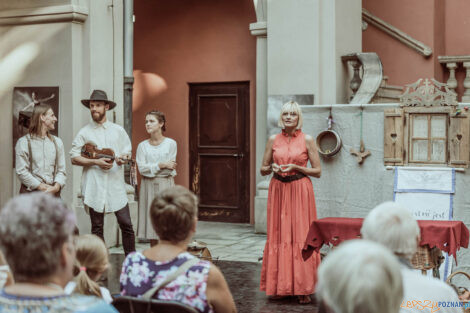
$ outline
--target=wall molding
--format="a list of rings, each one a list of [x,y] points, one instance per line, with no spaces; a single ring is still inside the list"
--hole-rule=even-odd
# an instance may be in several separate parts
[[[0,26],[6,26],[34,24],[55,23],[72,23],[83,24],[88,16],[88,8],[75,5],[60,5],[58,6],[51,6],[36,8],[20,9],[14,10],[0,11]]]
[[[249,26],[249,29],[251,33],[251,35],[256,36],[267,36],[267,22],[264,21],[262,22],[251,23]]]
[[[409,35],[390,24],[372,14],[366,10],[362,8],[362,18],[365,22],[374,26],[416,51],[425,57],[429,57],[432,53],[432,49],[428,46],[421,42],[415,39]]]

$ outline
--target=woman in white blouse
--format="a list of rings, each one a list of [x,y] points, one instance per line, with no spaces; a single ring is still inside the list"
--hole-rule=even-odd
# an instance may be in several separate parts
[[[169,187],[174,186],[174,176],[176,176],[176,164],[177,144],[173,139],[163,136],[166,122],[164,113],[157,111],[151,111],[146,114],[145,126],[150,138],[141,142],[138,146],[136,154],[136,159],[139,171],[142,177],[140,188],[138,223],[138,239],[149,239],[151,246],[155,245],[158,241],[158,237],[153,229],[149,216],[149,208],[157,193]]]

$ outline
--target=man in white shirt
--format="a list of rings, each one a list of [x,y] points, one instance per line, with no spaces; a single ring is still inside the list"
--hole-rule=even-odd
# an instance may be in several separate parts
[[[16,172],[21,182],[20,194],[35,191],[41,191],[53,194],[58,197],[62,188],[65,186],[66,178],[66,171],[64,151],[64,147],[60,138],[53,136],[50,132],[55,129],[55,125],[57,119],[51,107],[46,104],[38,104],[34,109],[29,125],[29,133],[18,140],[15,147],[15,163]]]
[[[73,165],[83,166],[82,181],[82,192],[85,206],[88,210],[91,221],[91,232],[104,240],[103,231],[104,213],[114,212],[121,230],[125,255],[135,251],[135,237],[130,216],[126,189],[121,165],[125,163],[131,156],[132,147],[130,139],[124,129],[120,126],[107,120],[106,111],[113,109],[117,105],[112,101],[108,100],[105,92],[100,90],[94,90],[90,98],[81,101],[83,105],[90,109],[92,121],[81,129],[73,141],[70,156]],[[102,158],[94,159],[81,156],[81,149],[87,143],[93,143],[100,149],[107,148],[112,149],[116,157],[114,161],[108,158]]]
[[[393,202],[386,202],[374,208],[365,219],[361,229],[362,238],[377,242],[387,247],[398,257],[402,264],[401,269],[404,291],[404,295],[400,309],[400,313],[433,313],[439,310],[439,313],[462,313],[458,296],[454,290],[448,285],[437,279],[421,275],[411,268],[410,262],[418,246],[420,238],[420,230],[417,222],[408,210]],[[446,305],[446,303],[452,303],[452,305]]]

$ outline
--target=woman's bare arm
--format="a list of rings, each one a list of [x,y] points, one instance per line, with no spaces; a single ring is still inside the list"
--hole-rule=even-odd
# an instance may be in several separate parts
[[[237,312],[235,304],[231,293],[223,275],[219,269],[215,266],[211,264],[208,277],[206,294],[208,302],[212,307],[215,313],[235,313]]]
[[[270,136],[267,142],[265,150],[263,157],[262,164],[260,170],[261,175],[264,176],[271,174],[272,170],[272,149],[274,141],[276,135],[271,135],[273,136]]]

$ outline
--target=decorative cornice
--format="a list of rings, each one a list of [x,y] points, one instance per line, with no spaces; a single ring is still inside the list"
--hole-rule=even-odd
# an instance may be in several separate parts
[[[422,55],[426,57],[430,56],[432,53],[432,49],[428,46],[417,40],[413,38],[409,35],[390,24],[372,14],[366,10],[362,8],[362,19],[369,24],[373,25],[379,29],[390,35],[392,37],[398,40],[407,46],[413,49]]]
[[[470,62],[470,55],[461,55],[459,56],[438,56],[438,59],[439,63],[455,63]]]
[[[88,16],[88,9],[85,7],[74,5],[62,5],[58,6],[51,6],[36,8],[0,11],[0,26],[11,25],[39,24],[48,23],[67,23],[67,22],[80,24],[84,23]]]
[[[267,22],[258,22],[256,23],[251,23],[249,27],[250,31],[253,36],[267,36]]]

